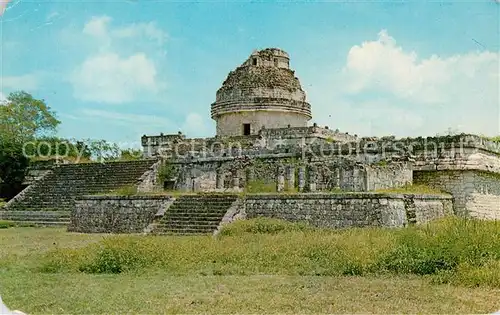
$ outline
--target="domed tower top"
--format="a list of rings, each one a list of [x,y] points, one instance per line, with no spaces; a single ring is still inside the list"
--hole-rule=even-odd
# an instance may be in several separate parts
[[[217,135],[224,136],[232,136],[257,134],[263,128],[303,127],[307,125],[307,121],[311,119],[310,105],[306,101],[306,96],[297,77],[289,67],[289,55],[283,50],[276,48],[269,48],[258,51],[254,51],[244,63],[229,74],[216,94],[216,100],[211,107],[211,116],[217,123]]]
[[[247,60],[242,66],[269,66],[281,68],[289,69],[289,55],[284,51],[280,49],[276,48],[268,48],[261,51],[255,50]]]

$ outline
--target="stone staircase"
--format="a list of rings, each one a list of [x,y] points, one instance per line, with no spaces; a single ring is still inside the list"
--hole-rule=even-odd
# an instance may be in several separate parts
[[[0,211],[0,216],[1,220],[6,221],[10,221],[14,222],[20,226],[29,226],[60,227],[67,226],[70,222],[70,211]]]
[[[237,195],[216,194],[211,195],[187,195],[179,197],[170,207],[158,222],[152,231],[153,234],[176,234],[180,235],[193,234],[212,234],[218,227],[225,214],[231,206],[237,199]]]
[[[69,222],[69,213],[73,208],[75,198],[84,195],[104,193],[128,186],[137,185],[139,179],[152,167],[156,160],[141,160],[137,161],[98,163],[66,164],[55,167],[42,178],[29,186],[5,206],[0,213],[0,220],[6,220],[27,223],[45,223],[58,221],[65,224]],[[61,211],[61,216],[53,214]],[[36,212],[46,212],[41,214]]]

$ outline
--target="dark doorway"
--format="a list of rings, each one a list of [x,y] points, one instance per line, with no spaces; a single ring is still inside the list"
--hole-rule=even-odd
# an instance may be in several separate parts
[[[257,59],[255,58],[253,58],[252,63],[252,65],[256,66],[257,64]]]
[[[166,180],[164,183],[164,190],[170,191],[174,190],[175,186],[175,180]]]
[[[249,124],[243,124],[243,135],[250,135],[251,131],[251,125]]]

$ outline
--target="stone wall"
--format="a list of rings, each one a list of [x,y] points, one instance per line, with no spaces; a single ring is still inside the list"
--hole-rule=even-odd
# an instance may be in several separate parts
[[[285,88],[276,87],[271,89],[264,87],[251,87],[249,88],[244,88],[227,90],[221,91],[217,93],[216,100],[218,102],[235,102],[235,103],[247,101],[250,98],[265,98],[284,99],[288,99],[298,101],[305,101],[306,99],[305,93],[299,89],[295,90],[292,90]]]
[[[160,160],[151,166],[149,170],[144,173],[138,180],[137,191],[142,193],[145,192],[152,192],[164,189],[163,188],[163,183],[159,183],[158,180],[159,171],[162,166],[162,161]]]
[[[500,157],[497,153],[484,151],[485,150],[474,148],[465,148],[460,150],[454,150],[452,149],[439,152],[439,155],[433,154],[418,154],[416,157],[415,170],[421,171],[432,170],[440,171],[443,170],[472,170],[490,172],[500,174]]]
[[[411,164],[406,162],[387,162],[383,164],[363,164],[351,159],[343,157],[317,158],[306,163],[299,159],[276,155],[267,157],[255,158],[245,158],[222,160],[193,160],[189,163],[178,163],[179,173],[177,179],[176,188],[182,191],[226,191],[235,188],[244,189],[250,181],[278,185],[280,175],[287,188],[292,188],[299,191],[369,191],[373,190],[400,187],[412,183],[412,173]]]
[[[186,159],[214,157],[239,156],[250,153],[256,154],[259,151],[254,149],[259,140],[257,135],[251,136],[239,136],[223,137],[201,138],[192,138],[186,139],[185,137],[171,138],[164,136],[143,136],[142,140],[143,152],[145,157],[151,157],[160,156],[164,158]]]
[[[317,227],[332,228],[363,227],[370,226],[402,227],[414,223],[422,223],[451,214],[452,214],[452,198],[447,195],[410,195],[363,193],[354,193],[350,194],[323,194],[271,195],[247,195],[241,210],[248,219],[262,216],[294,221],[306,221]]]
[[[414,182],[417,184],[423,184],[452,194],[454,198],[454,210],[456,215],[467,217],[473,217],[483,219],[500,219],[500,174],[469,170],[461,171],[451,171],[445,170],[443,171],[414,171]]]
[[[76,205],[71,214],[71,222],[68,228],[69,232],[96,233],[141,233],[153,220],[157,212],[163,210],[173,203],[173,198],[168,196],[83,196],[75,201]]]
[[[345,142],[354,141],[358,139],[356,135],[350,135],[347,133],[343,133],[338,130],[332,130],[327,127],[321,127],[314,124],[313,126],[301,127],[280,128],[270,129],[266,129],[260,130],[259,135],[267,139],[274,139],[278,138],[282,139],[286,139],[286,144],[288,145],[301,144],[298,142],[291,142],[288,140],[295,139],[306,139],[310,138],[319,139],[327,139],[333,141]],[[306,143],[310,143],[307,140]]]
[[[452,213],[452,198],[447,195],[413,195],[366,193],[351,193],[347,194],[262,194],[246,195],[235,202],[236,196],[224,196],[226,210],[217,212],[220,217],[220,224],[226,224],[236,219],[253,218],[260,216],[276,218],[291,221],[306,221],[315,226],[327,228],[341,228],[374,226],[399,227],[426,222]],[[220,196],[215,195],[207,196],[189,195],[178,199],[175,203],[180,210],[173,211],[175,198],[167,196],[156,196],[84,196],[77,199],[75,208],[71,213],[71,222],[68,228],[69,232],[96,233],[141,233],[148,230],[154,220],[171,212],[176,213],[188,210],[195,214],[204,212],[210,202],[219,207],[223,202]],[[183,218],[190,218],[183,214]]]
[[[365,191],[371,191],[380,189],[384,189],[400,187],[407,185],[411,185],[413,182],[413,174],[412,165],[409,163],[390,163],[386,165],[365,165],[366,173],[366,187]]]
[[[300,113],[279,111],[263,110],[261,111],[244,111],[229,113],[218,116],[216,126],[217,134],[222,136],[229,135],[234,136],[243,135],[243,124],[250,124],[251,134],[255,135],[263,128],[280,128],[289,125],[296,127],[304,126],[304,128],[307,124],[308,117]]]

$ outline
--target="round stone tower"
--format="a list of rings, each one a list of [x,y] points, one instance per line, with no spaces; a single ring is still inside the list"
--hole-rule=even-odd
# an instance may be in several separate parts
[[[263,128],[305,127],[311,118],[310,104],[306,102],[306,96],[297,77],[289,67],[289,56],[285,51],[275,48],[268,48],[252,53],[244,63],[229,74],[216,94],[216,100],[211,106],[211,117],[217,122],[217,136],[228,136],[251,135],[257,134]]]

